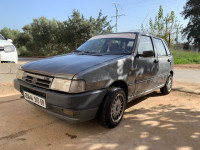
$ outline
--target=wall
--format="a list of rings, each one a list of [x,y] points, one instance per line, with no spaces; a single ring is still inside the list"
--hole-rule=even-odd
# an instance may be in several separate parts
[[[18,69],[20,65],[19,64],[7,63],[0,63],[0,97],[14,94],[19,94],[19,92],[14,89],[13,85],[13,81],[16,77],[16,74]]]

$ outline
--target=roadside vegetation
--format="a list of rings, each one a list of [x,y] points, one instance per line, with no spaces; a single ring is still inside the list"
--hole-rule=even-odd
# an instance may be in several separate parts
[[[173,55],[174,59],[174,63],[177,64],[200,64],[200,53],[195,52],[191,51],[176,50],[172,49],[171,51]]]

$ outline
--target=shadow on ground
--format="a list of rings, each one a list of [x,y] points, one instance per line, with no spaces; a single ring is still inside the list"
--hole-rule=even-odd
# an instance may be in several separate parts
[[[141,149],[146,150],[150,149],[155,150],[174,150],[183,150],[181,149],[195,150],[200,149],[200,111],[194,111],[193,109],[189,109],[178,107],[173,104],[160,104],[154,107],[148,108],[140,108],[134,109],[134,106],[150,98],[154,98],[156,97],[161,98],[161,93],[154,92],[142,98],[137,99],[129,104],[125,114],[122,123],[117,128],[113,129],[107,129],[99,126],[97,119],[92,121],[73,126],[73,128],[77,128],[78,132],[76,133],[86,132],[86,137],[79,137],[79,144],[74,144],[73,147],[76,149],[93,149],[97,150],[104,149]],[[64,145],[64,147],[73,146],[72,143]]]

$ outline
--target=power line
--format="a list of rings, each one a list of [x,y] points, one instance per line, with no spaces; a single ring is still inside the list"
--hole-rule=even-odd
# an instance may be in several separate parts
[[[111,16],[111,18],[115,17],[116,19],[116,23],[115,25],[116,29],[116,33],[118,29],[118,17],[122,16],[126,16],[124,14],[120,15],[118,15],[119,10],[117,5],[118,4],[114,2],[113,5],[115,6],[116,12],[116,16]]]

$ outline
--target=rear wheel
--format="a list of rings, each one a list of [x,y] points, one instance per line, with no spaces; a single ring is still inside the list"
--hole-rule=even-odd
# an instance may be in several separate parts
[[[100,109],[99,116],[100,114],[100,119],[104,125],[105,125],[110,128],[114,128],[115,127],[119,124],[123,117],[124,112],[126,105],[126,96],[124,90],[120,88],[112,87],[109,91],[104,100],[102,105]]]
[[[166,95],[170,93],[172,89],[173,81],[173,76],[171,75],[170,74],[165,84],[165,86],[160,89],[161,94]]]

